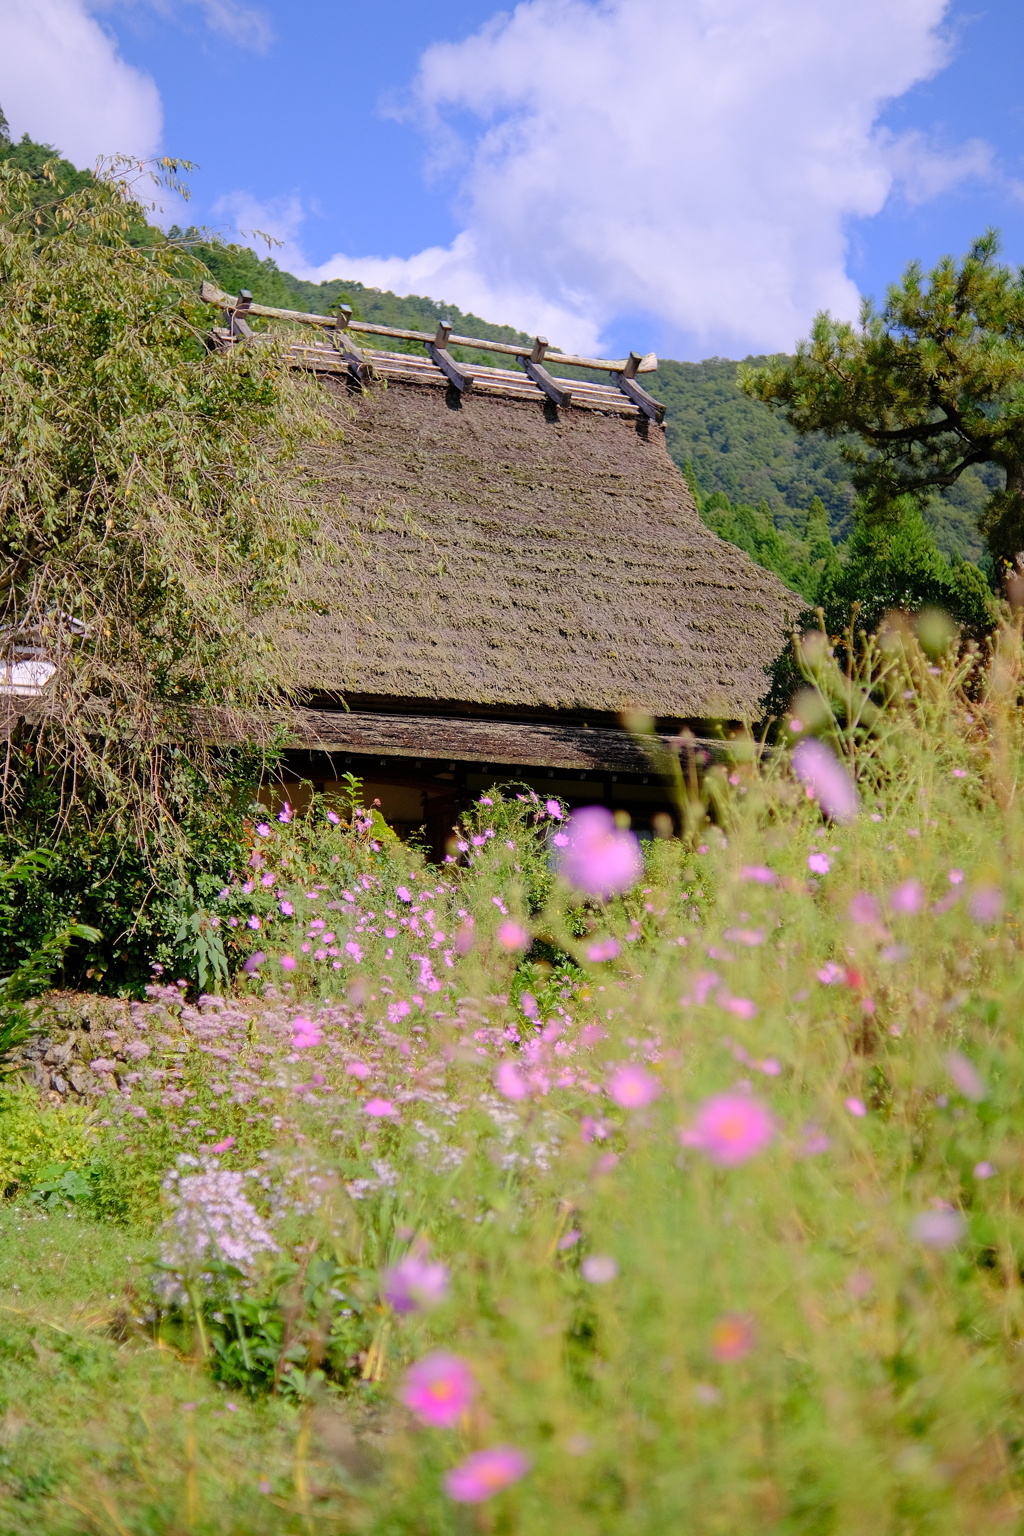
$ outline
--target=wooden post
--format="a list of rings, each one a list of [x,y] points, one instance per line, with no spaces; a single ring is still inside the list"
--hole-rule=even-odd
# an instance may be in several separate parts
[[[663,423],[666,411],[665,405],[657,401],[640,386],[636,382],[635,376],[643,359],[631,352],[624,369],[611,375],[612,380],[625,395],[636,403],[640,410],[658,425]]]
[[[361,383],[371,376],[372,370],[365,357],[364,353],[351,342],[346,334],[352,317],[351,307],[347,305],[339,305],[336,311],[333,338],[335,347],[345,360],[351,376]]]
[[[538,336],[534,341],[532,350],[529,358],[520,358],[521,365],[530,379],[559,407],[568,406],[572,399],[572,392],[558,383],[542,365],[549,344],[546,338]]]
[[[461,393],[469,393],[473,384],[473,375],[452,358],[447,349],[448,340],[452,329],[451,324],[440,320],[433,340],[424,342],[425,349],[433,362]]]
[[[252,292],[243,289],[239,292],[231,318],[230,328],[233,335],[247,338],[253,335],[252,330],[243,317],[253,304]]]

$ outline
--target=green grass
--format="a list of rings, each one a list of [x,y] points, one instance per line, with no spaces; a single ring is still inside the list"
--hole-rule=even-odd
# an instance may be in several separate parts
[[[1020,663],[1020,636],[1006,634],[987,672],[970,655],[931,662],[909,636],[868,643],[849,675],[810,645],[795,713],[856,770],[861,809],[848,825],[829,824],[794,776],[785,750],[759,763],[748,743],[679,805],[687,836],[651,845],[642,881],[614,902],[582,902],[551,874],[553,818],[538,802],[494,795],[466,820],[464,862],[433,871],[415,853],[373,848],[372,831],[295,820],[252,836],[272,884],[246,893],[244,869],[221,907],[267,958],[224,1015],[159,986],[133,1026],[149,1054],[101,1039],[121,1081],[92,1111],[74,1216],[37,1212],[27,1175],[0,1225],[3,1532],[366,1532],[370,1536],[550,1536],[777,1533],[781,1536],[957,1536],[1019,1529],[1023,1479],[1024,1085]],[[210,1281],[175,1259],[201,1315],[160,1295],[155,1258],[170,1251],[174,1207],[166,1172],[183,1153],[182,1177],[235,1170],[279,1246]],[[478,1383],[473,1407],[451,1428],[424,1427],[401,1403],[404,1371],[434,1348],[460,1355]],[[736,1167],[719,1164],[693,1138],[708,1100],[727,1092],[771,1114],[771,1141]],[[524,1453],[530,1471],[479,1507],[452,1501],[444,1478],[469,1453],[505,1444]],[[450,1272],[447,1294],[431,1309],[401,1314],[388,1304],[385,1270],[422,1246]],[[647,1073],[651,1102],[629,1110],[608,1093],[624,1063]],[[526,958],[501,944],[504,922],[522,922],[536,945]],[[520,1099],[500,1092],[499,1063],[512,1064],[530,1091]],[[295,1048],[297,1015],[316,1021],[320,1041]],[[901,910],[898,890],[919,881],[917,910]],[[592,944],[612,939],[616,958],[591,960]]]

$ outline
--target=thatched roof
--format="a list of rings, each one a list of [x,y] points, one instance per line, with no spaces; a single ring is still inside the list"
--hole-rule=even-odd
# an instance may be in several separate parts
[[[339,378],[321,382],[342,411],[343,440],[307,455],[311,483],[305,487],[337,548],[331,564],[311,578],[320,612],[287,636],[304,689],[354,704],[468,713],[499,709],[528,719],[557,711],[608,719],[624,708],[641,708],[662,719],[748,718],[757,714],[770,665],[801,602],[778,579],[703,526],[682,476],[666,452],[663,431],[645,418],[476,394],[396,381],[355,391]]]

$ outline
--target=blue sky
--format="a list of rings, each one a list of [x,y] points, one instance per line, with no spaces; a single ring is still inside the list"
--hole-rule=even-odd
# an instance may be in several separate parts
[[[281,237],[280,263],[309,276],[347,276],[440,298],[577,346],[630,347],[690,358],[791,346],[819,306],[853,316],[858,291],[879,294],[909,259],[959,251],[989,223],[1001,227],[1008,259],[1024,262],[1024,9],[1008,0],[976,5],[909,0],[528,0],[512,13],[483,0],[379,0],[372,6],[347,0],[103,0],[6,0],[0,19],[0,98],[14,129],[49,139],[83,163],[102,150],[160,151],[196,160],[191,218],[224,230],[264,228]]]

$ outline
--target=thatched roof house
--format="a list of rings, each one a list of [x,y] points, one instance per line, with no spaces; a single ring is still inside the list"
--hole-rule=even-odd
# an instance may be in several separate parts
[[[308,455],[306,487],[338,556],[314,577],[317,613],[285,637],[309,700],[303,716],[306,747],[291,754],[290,765],[326,788],[344,771],[361,774],[391,820],[404,829],[426,822],[438,843],[458,803],[498,779],[516,777],[571,799],[625,805],[643,823],[666,797],[643,750],[620,724],[623,711],[644,711],[667,733],[757,718],[766,676],[800,602],[775,577],[702,525],[687,485],[666,451],[659,407],[638,381],[654,360],[579,360],[484,342],[479,347],[517,353],[524,371],[478,366],[453,358],[447,333],[420,338],[425,355],[355,349],[350,332],[385,329],[305,315],[325,339],[294,346],[295,360],[318,369],[342,416],[343,439]],[[582,362],[609,380],[595,384],[563,371]],[[218,294],[233,329],[240,302]]]

